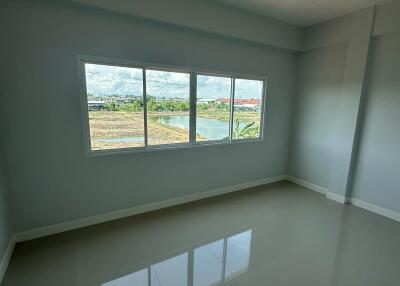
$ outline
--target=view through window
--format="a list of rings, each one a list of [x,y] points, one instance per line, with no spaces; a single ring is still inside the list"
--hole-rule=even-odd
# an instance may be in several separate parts
[[[231,83],[231,78],[227,77],[221,77],[198,75],[197,78],[197,109],[196,130],[197,134],[196,139],[198,141],[229,140],[230,111]]]
[[[149,145],[155,145],[181,143],[185,143],[189,142],[189,122],[190,88],[190,74],[171,72],[150,70],[146,70],[146,81],[148,138]]]
[[[219,76],[169,70],[162,70],[140,67],[130,67],[91,63],[83,62],[85,71],[86,95],[90,141],[90,151],[133,148],[148,148],[178,144],[192,144],[212,142],[228,142],[262,138],[262,116],[264,100],[265,80],[242,78],[234,76]]]
[[[142,147],[145,145],[144,138],[144,120],[143,97],[143,81],[141,69],[91,64],[85,64],[86,74],[87,100],[90,130],[91,146],[91,150],[98,150],[122,148],[137,147]]]
[[[252,138],[257,138],[260,136],[261,118],[263,88],[263,82],[261,81],[241,79],[235,79],[234,108],[232,139],[236,140]]]

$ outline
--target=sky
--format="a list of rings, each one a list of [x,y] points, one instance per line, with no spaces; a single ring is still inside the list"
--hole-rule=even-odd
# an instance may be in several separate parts
[[[138,68],[133,68],[92,64],[85,64],[87,93],[96,96],[112,95],[116,94],[124,96],[140,96],[143,94],[142,73],[142,69]],[[190,75],[186,73],[181,73],[150,70],[146,70],[146,83],[147,94],[157,97],[174,98],[189,98],[190,94]],[[231,81],[230,78],[206,76],[199,75],[197,79],[197,98],[209,99],[230,98]],[[261,98],[262,94],[262,81],[236,79],[235,90],[235,98]]]

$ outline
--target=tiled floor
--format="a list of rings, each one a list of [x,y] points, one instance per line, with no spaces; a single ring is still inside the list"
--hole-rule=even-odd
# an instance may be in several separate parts
[[[264,285],[279,286],[337,286],[400,285],[400,224],[356,207],[335,203],[318,194],[290,183],[282,182],[245,191],[86,228],[21,244],[17,246],[2,285],[7,286],[129,286],[202,286],[215,285],[260,286]]]

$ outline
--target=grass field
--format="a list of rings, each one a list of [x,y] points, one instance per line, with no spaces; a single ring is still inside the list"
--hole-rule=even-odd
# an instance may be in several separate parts
[[[142,112],[106,111],[90,111],[89,116],[90,130],[92,150],[99,150],[121,148],[140,147],[144,147],[144,120]],[[184,143],[189,141],[189,129],[176,128],[157,122],[155,118],[161,115],[188,115],[188,112],[176,112],[170,113],[156,112],[148,113],[148,140],[150,145],[170,144],[179,143]],[[215,119],[225,122],[229,122],[229,112],[219,111],[202,111],[197,113],[199,117]],[[253,112],[237,112],[237,116],[245,123],[249,123],[254,121],[259,125],[259,113]],[[197,139],[202,141],[206,139],[197,134]]]

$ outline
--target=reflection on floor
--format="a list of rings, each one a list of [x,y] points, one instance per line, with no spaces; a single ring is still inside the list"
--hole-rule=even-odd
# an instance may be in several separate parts
[[[250,257],[251,236],[252,232],[250,230],[219,240],[215,241],[162,261],[138,271],[102,284],[104,286],[110,286],[141,285],[146,286],[150,285],[157,286],[169,285],[182,286],[187,286],[189,280],[193,281],[191,285],[197,286],[212,285],[220,285],[247,271]]]
[[[36,240],[17,245],[2,286],[151,286],[200,286],[223,285],[242,286],[263,285],[286,286],[374,286],[397,285],[400,280],[400,224],[396,222],[352,206],[338,204],[318,194],[290,183],[282,182],[202,201],[86,228]]]

